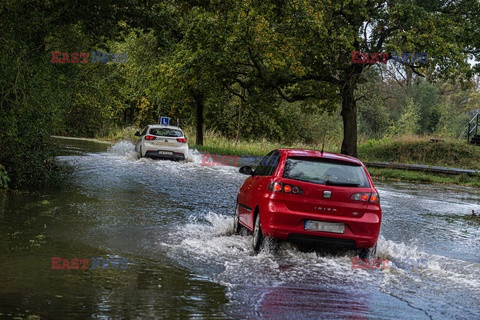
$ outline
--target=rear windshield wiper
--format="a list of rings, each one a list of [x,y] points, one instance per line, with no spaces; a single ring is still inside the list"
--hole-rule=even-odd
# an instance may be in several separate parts
[[[343,186],[348,186],[357,187],[361,185],[358,183],[349,182],[345,182],[339,181],[339,182],[328,180],[324,183],[326,183],[326,185]]]

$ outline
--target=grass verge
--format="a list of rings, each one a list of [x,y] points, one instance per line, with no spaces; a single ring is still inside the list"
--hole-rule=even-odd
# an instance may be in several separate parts
[[[359,156],[362,161],[377,161],[392,162],[410,164],[421,164],[480,170],[480,147],[468,144],[462,140],[447,140],[434,143],[430,142],[429,137],[409,136],[405,136],[394,139],[370,140],[364,143],[359,146]]]
[[[112,129],[106,136],[98,136],[95,138],[101,140],[105,141],[114,142],[122,140],[128,140],[134,142],[138,139],[135,135],[135,133],[138,129],[132,126],[129,127]]]
[[[239,141],[237,142],[233,139],[229,139],[211,131],[206,131],[204,135],[204,146],[194,145],[195,139],[195,135],[193,130],[186,129],[185,133],[189,139],[190,147],[198,150],[216,154],[242,156],[240,155],[264,156],[272,150],[279,148],[299,148],[321,150],[322,146],[321,144],[307,144],[303,143],[285,144],[277,142],[272,142],[265,139],[257,140]],[[336,139],[327,139],[325,141],[325,150],[338,153],[340,144]]]
[[[451,175],[427,173],[426,172],[405,170],[382,168],[368,168],[368,171],[375,180],[396,181],[416,182],[423,183],[448,184],[472,186],[475,187],[480,187],[480,177],[471,177],[465,174],[457,175]]]

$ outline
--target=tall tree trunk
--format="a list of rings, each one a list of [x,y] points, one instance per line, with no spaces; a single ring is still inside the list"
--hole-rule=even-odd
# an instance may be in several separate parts
[[[204,98],[202,93],[195,93],[194,96],[196,111],[196,145],[203,145],[203,127],[204,119],[203,115],[204,105]]]
[[[239,110],[237,126],[237,132],[235,141],[237,144],[240,138],[241,122],[242,118],[243,100],[244,99],[240,98]],[[245,90],[242,86],[241,93],[242,97],[246,96],[245,95]]]
[[[357,157],[357,108],[354,93],[356,85],[356,77],[354,76],[344,83],[340,90],[342,99],[342,108],[341,113],[343,121],[343,131],[344,135],[341,149],[341,153],[347,155]]]
[[[406,79],[407,87],[408,87],[412,86],[413,74],[413,73],[411,69],[407,67],[406,69],[405,67]]]

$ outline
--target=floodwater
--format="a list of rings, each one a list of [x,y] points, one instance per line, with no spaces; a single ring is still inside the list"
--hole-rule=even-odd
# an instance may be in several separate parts
[[[390,263],[388,269],[352,270],[352,251],[338,254],[303,252],[284,242],[276,253],[266,250],[255,256],[250,247],[250,236],[238,236],[231,233],[236,193],[246,176],[237,173],[239,168],[202,166],[200,154],[193,150],[187,163],[137,159],[130,142],[122,142],[109,146],[87,141],[61,140],[65,153],[58,158],[74,167],[73,180],[60,190],[22,194],[0,193],[0,318],[37,319],[364,319],[480,319],[480,228],[456,217],[480,211],[480,191],[472,188],[406,184],[376,184],[381,196],[384,215],[377,256],[389,260],[420,259],[429,263],[427,268],[406,267],[400,263]],[[128,267],[123,269],[52,269],[52,256],[67,259],[128,259]]]

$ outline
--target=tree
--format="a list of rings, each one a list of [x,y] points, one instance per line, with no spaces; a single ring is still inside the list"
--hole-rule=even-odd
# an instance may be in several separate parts
[[[50,51],[62,49],[66,52],[77,52],[85,46],[98,41],[102,36],[112,36],[117,30],[117,20],[127,13],[126,1],[102,1],[93,6],[86,3],[78,3],[73,6],[69,2],[18,0],[6,0],[0,2],[0,67],[1,73],[0,84],[0,163],[5,167],[11,180],[10,186],[14,188],[23,188],[29,185],[41,185],[58,180],[60,167],[54,158],[57,154],[50,134],[59,131],[64,123],[65,114],[73,99],[77,76],[78,66],[70,64],[60,66],[51,63]]]
[[[185,110],[186,109],[194,110],[195,114],[196,134],[196,145],[203,145],[204,115],[206,101],[218,99],[225,93],[219,81],[215,66],[215,61],[220,49],[209,46],[209,39],[217,36],[215,26],[212,22],[210,14],[201,8],[194,8],[187,11],[179,10],[179,29],[182,34],[179,42],[173,45],[170,51],[152,73],[153,81],[150,92],[156,103],[164,108]]]
[[[364,70],[373,66],[373,63],[351,63],[352,51],[372,52],[409,52],[414,53],[427,52],[429,61],[427,65],[416,63],[405,63],[404,68],[411,74],[426,76],[432,81],[437,78],[468,79],[475,70],[466,62],[469,54],[479,59],[479,48],[478,44],[480,4],[474,0],[451,1],[420,1],[402,0],[398,1],[380,0],[311,1],[301,0],[277,1],[221,1],[211,0],[196,4],[215,13],[216,25],[222,36],[219,40],[224,43],[227,61],[219,61],[219,68],[224,70],[223,77],[233,83],[239,83],[248,90],[255,85],[267,90],[275,90],[282,99],[290,102],[308,100],[321,100],[331,96],[333,89],[340,97],[344,136],[341,153],[357,156],[357,119],[356,90],[363,77]]]

